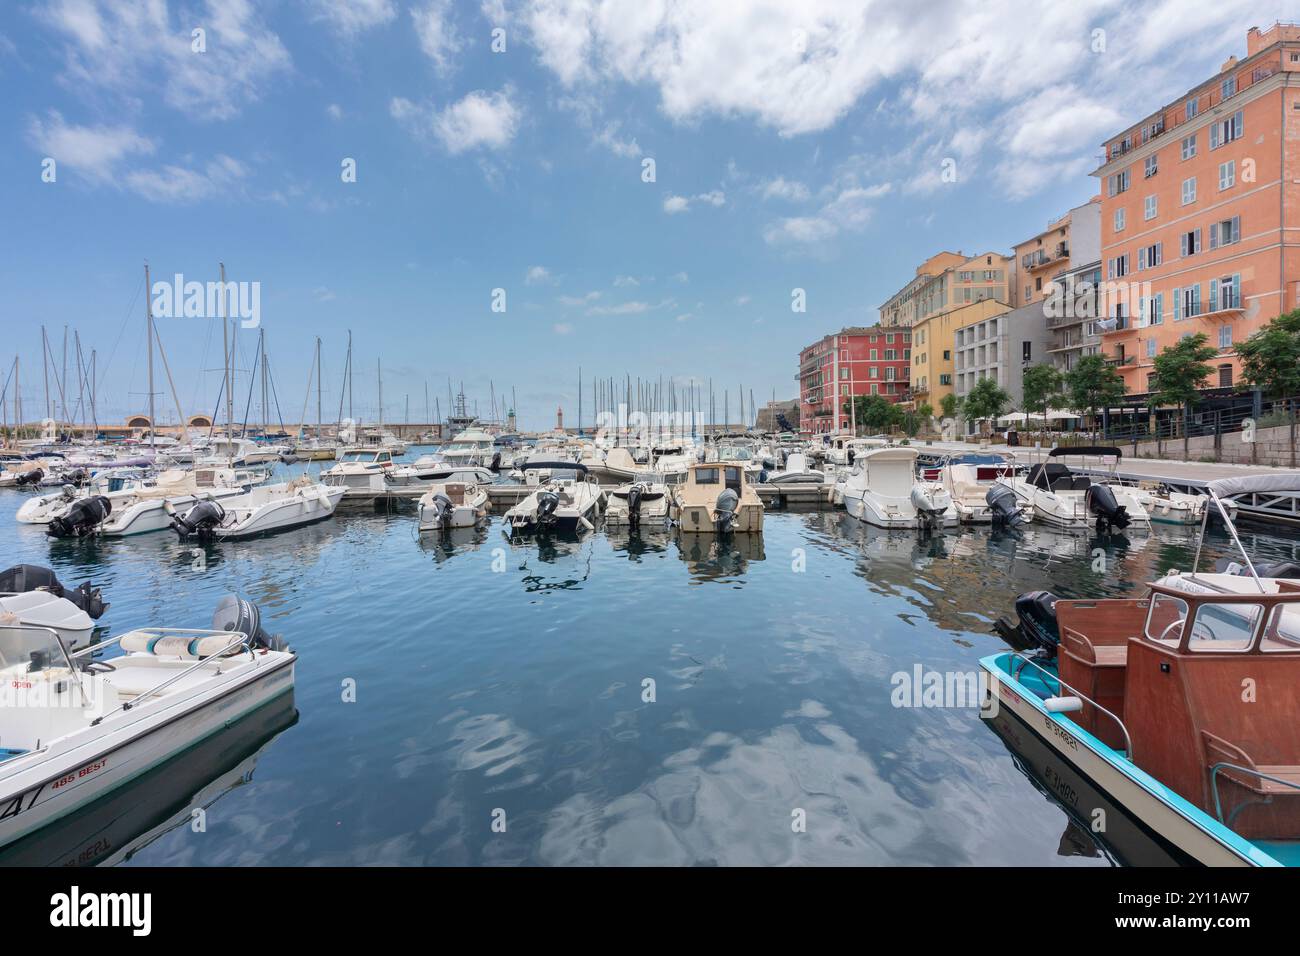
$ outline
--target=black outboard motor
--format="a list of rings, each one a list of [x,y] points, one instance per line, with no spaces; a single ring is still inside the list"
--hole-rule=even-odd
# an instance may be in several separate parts
[[[739,504],[739,496],[734,489],[727,488],[720,493],[715,504],[715,528],[718,533],[730,533],[733,529]]]
[[[1096,528],[1099,533],[1105,533],[1113,528],[1121,530],[1128,527],[1131,520],[1125,507],[1118,504],[1112,489],[1105,485],[1090,484],[1085,494],[1085,503],[1089,512],[1097,516]]]
[[[499,472],[501,465],[501,453],[497,450],[493,455],[489,469],[493,472]]]
[[[640,511],[640,503],[644,494],[648,489],[644,483],[637,482],[630,487],[627,498],[629,529],[634,530],[639,529]]]
[[[105,496],[92,496],[74,501],[64,514],[51,520],[46,527],[47,535],[59,538],[82,537],[92,533],[111,514],[112,504]]]
[[[279,651],[288,650],[287,646],[279,636],[271,636],[262,628],[260,620],[260,610],[254,603],[234,594],[228,594],[219,601],[212,620],[212,630],[239,632],[248,635],[254,648],[263,648]]]
[[[1255,570],[1260,578],[1300,579],[1300,564],[1288,561],[1255,565]],[[1217,563],[1216,570],[1224,573],[1248,577],[1252,574],[1246,565],[1233,561],[1223,560]]]
[[[282,463],[286,465],[291,465],[296,464],[299,460],[296,454],[289,452],[280,454],[279,458]]]
[[[225,511],[218,502],[211,500],[204,500],[198,502],[182,515],[172,514],[172,526],[182,541],[193,535],[202,541],[209,541],[214,537],[213,530],[225,517]]]
[[[439,530],[445,530],[449,528],[453,505],[452,501],[444,494],[433,495],[430,505],[433,511],[433,526]]]
[[[27,472],[19,474],[15,480],[16,486],[21,486],[38,484],[44,477],[44,471],[39,468]]]
[[[1060,641],[1059,626],[1056,614],[1055,605],[1059,598],[1051,592],[1043,590],[1025,592],[1016,599],[1015,605],[1023,639],[1038,648],[1040,655],[1049,658],[1055,658]]]
[[[49,568],[35,565],[17,565],[0,572],[0,592],[23,593],[42,589],[70,601],[94,620],[98,620],[110,605],[102,599],[101,589],[93,586],[88,581],[71,590],[65,588]]]
[[[560,503],[560,496],[554,491],[540,491],[537,495],[537,505],[536,520],[539,525],[553,523],[555,519],[555,513]]]
[[[994,484],[986,494],[986,503],[990,509],[993,527],[1001,529],[1016,528],[1025,521],[1020,511],[1018,497],[1012,489],[1004,485]]]
[[[90,480],[90,475],[88,471],[82,468],[78,468],[64,475],[65,483],[81,487],[87,484]]]

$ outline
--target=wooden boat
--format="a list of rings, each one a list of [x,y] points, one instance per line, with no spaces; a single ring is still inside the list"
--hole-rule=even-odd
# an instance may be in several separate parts
[[[688,467],[685,481],[672,487],[671,520],[685,533],[761,533],[765,506],[747,479],[743,461],[732,460],[692,464]]]
[[[980,664],[989,677],[992,708],[1007,708],[1073,767],[1169,847],[1207,865],[1300,865],[1300,584],[1297,580],[1260,577],[1242,548],[1251,575],[1172,573],[1151,584],[1145,597],[1127,599],[1058,601],[1041,591],[1022,596],[1018,604],[1024,635],[1039,647],[1033,656],[1011,651],[983,658]],[[1218,506],[1222,495],[1300,488],[1300,473],[1283,476],[1224,479],[1207,484],[1211,499]],[[1241,543],[1224,507],[1220,513],[1239,548]]]

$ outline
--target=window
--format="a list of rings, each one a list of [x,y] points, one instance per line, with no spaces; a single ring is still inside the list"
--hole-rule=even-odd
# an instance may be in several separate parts
[[[1231,347],[1232,343],[1232,327],[1226,324],[1219,327],[1218,343],[1219,349],[1226,349]]]
[[[849,373],[850,369],[847,367],[840,367],[840,378],[843,380],[849,378]]]
[[[1201,250],[1201,229],[1198,228],[1181,234],[1180,239],[1180,253],[1183,257],[1198,254]]]
[[[1042,277],[1035,277],[1035,291],[1041,291],[1042,287]]]
[[[1175,289],[1173,293],[1174,320],[1178,321],[1196,316],[1201,313],[1200,287],[1199,283],[1194,285]]]
[[[1156,217],[1157,213],[1157,196],[1151,195],[1144,198],[1144,219],[1150,220]]]
[[[1233,383],[1232,365],[1228,364],[1224,364],[1219,367],[1219,386],[1223,388],[1231,387]]]
[[[879,366],[869,366],[869,378],[875,379],[879,377]]]
[[[1031,361],[1032,342],[1028,341],[1022,341],[1022,361],[1027,363]]]
[[[1145,628],[1145,636],[1152,641],[1176,647],[1180,642],[1183,623],[1188,615],[1188,605],[1183,599],[1166,594],[1156,593],[1151,596]]]
[[[849,385],[845,384],[840,387],[840,394],[845,396],[849,395]]]
[[[1242,307],[1241,296],[1241,278],[1239,273],[1210,280],[1210,299],[1209,310],[1213,312],[1229,309],[1238,309]]]
[[[1240,241],[1240,217],[1236,216],[1229,219],[1211,224],[1209,230],[1210,250],[1235,243]]]
[[[1237,90],[1237,80],[1235,74],[1224,79],[1221,83],[1221,99],[1227,99],[1236,94]]]
[[[943,350],[943,360],[947,361],[951,360],[951,352],[948,350]]]
[[[1147,325],[1157,325],[1162,324],[1163,318],[1163,293],[1145,299],[1145,316]]]
[[[1196,155],[1196,143],[1197,135],[1194,133],[1181,139],[1181,156],[1182,160],[1190,159]]]
[[[1121,256],[1108,260],[1108,278],[1119,278],[1128,274],[1129,268],[1128,253]]]
[[[1117,232],[1125,230],[1125,208],[1120,208],[1115,210],[1114,217],[1113,231]]]
[[[871,349],[869,352],[869,361],[877,361],[878,359],[879,351],[876,349]]]
[[[1162,243],[1157,243],[1150,246],[1140,248],[1138,254],[1138,262],[1137,266],[1138,270],[1153,268],[1162,264]]]
[[[1182,181],[1181,188],[1181,199],[1182,205],[1187,205],[1195,202],[1197,193],[1197,184],[1196,177],[1191,177]]]
[[[1147,358],[1155,359],[1156,355],[1156,342],[1154,338],[1148,338],[1146,341],[1146,354]]]
[[[951,380],[952,376],[949,374],[940,374],[939,379],[939,384],[944,386],[951,385]]]
[[[886,349],[885,352],[885,361],[897,361],[897,351],[894,349]]]
[[[1130,170],[1125,170],[1108,177],[1108,195],[1114,196],[1124,192],[1129,188],[1130,182]]]
[[[1219,190],[1225,190],[1232,187],[1235,183],[1235,160],[1230,160],[1219,165]]]
[[[1158,165],[1157,154],[1153,154],[1145,159],[1144,164],[1144,178],[1150,178],[1158,173]]]
[[[890,333],[886,335],[886,344],[894,344],[894,333]]]
[[[1196,116],[1199,111],[1199,103],[1198,98],[1194,97],[1186,101],[1185,118],[1190,119]]]
[[[1210,148],[1215,149],[1219,147],[1242,137],[1243,133],[1243,114],[1241,110],[1231,116],[1215,123],[1210,126]]]
[[[894,381],[896,378],[896,369],[892,366],[886,368],[886,375],[885,377],[887,381]]]

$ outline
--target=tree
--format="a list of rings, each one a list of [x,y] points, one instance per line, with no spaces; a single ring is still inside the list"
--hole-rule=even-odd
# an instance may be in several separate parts
[[[1023,374],[1022,385],[1022,405],[1026,414],[1037,411],[1043,415],[1044,431],[1047,427],[1047,417],[1050,407],[1060,399],[1064,380],[1062,374],[1053,366],[1046,364],[1039,364],[1026,369]]]
[[[878,395],[860,396],[855,397],[855,413],[857,422],[871,431],[882,432],[902,423],[903,415],[898,405],[877,394]]]
[[[963,410],[966,417],[972,421],[995,420],[1005,413],[1011,402],[1011,396],[992,378],[981,378],[964,397]]]
[[[1286,398],[1300,393],[1300,310],[1295,310],[1277,318],[1235,347],[1242,364],[1242,387],[1250,386],[1257,387],[1270,398]],[[1296,468],[1296,420],[1293,412],[1290,417],[1290,466]]]
[[[1185,461],[1189,459],[1189,437],[1187,425],[1189,411],[1199,398],[1198,391],[1214,371],[1209,362],[1217,356],[1218,349],[1210,345],[1204,332],[1183,336],[1175,345],[1164,348],[1154,359],[1155,384],[1153,398],[1156,403],[1178,405],[1182,411]]]
[[[920,426],[927,427],[931,427],[934,416],[934,408],[928,403],[923,401],[916,405],[914,413],[918,420]]]
[[[1122,401],[1126,393],[1125,385],[1121,376],[1100,354],[1083,356],[1072,370],[1064,375],[1064,395],[1070,408],[1080,416],[1096,418],[1099,411]]]

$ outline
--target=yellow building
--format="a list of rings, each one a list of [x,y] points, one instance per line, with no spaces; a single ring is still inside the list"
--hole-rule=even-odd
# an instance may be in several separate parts
[[[940,414],[943,396],[954,393],[953,382],[954,365],[953,356],[956,330],[1009,311],[1010,307],[1004,302],[985,297],[932,314],[918,322],[912,329],[912,351],[911,394],[915,404],[928,403],[936,415]]]
[[[886,326],[915,326],[927,318],[955,307],[987,299],[1011,303],[1014,259],[1000,253],[988,252],[969,258],[960,253],[941,252],[920,264],[914,278],[880,307],[880,323]]]

